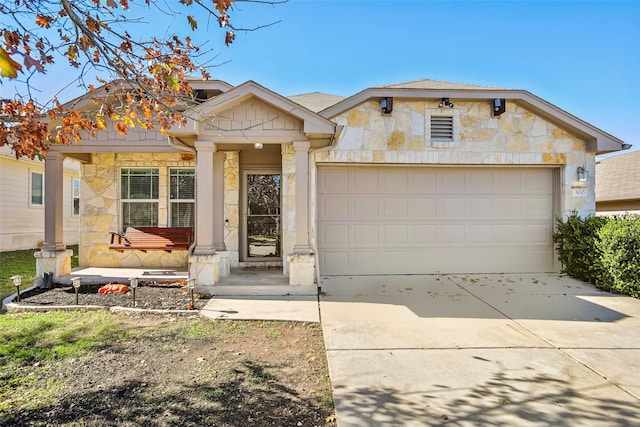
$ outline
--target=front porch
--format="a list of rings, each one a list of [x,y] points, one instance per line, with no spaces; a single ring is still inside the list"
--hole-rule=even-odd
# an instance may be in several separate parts
[[[168,138],[157,131],[130,130],[127,135],[118,135],[109,125],[106,131],[71,146],[53,146],[45,160],[47,178],[45,240],[42,252],[36,257],[39,273],[53,273],[55,282],[63,283],[77,276],[106,282],[134,277],[150,277],[150,273],[170,271],[172,278],[193,278],[201,291],[217,295],[317,295],[316,275],[317,271],[311,211],[313,204],[310,195],[313,153],[330,145],[336,133],[336,124],[252,82],[248,82],[225,93],[218,93],[192,112],[186,127],[170,129]],[[71,272],[67,262],[68,255],[60,231],[60,163],[67,155],[83,161],[80,195],[81,217],[79,263],[84,269]],[[123,234],[128,227],[193,227],[194,243],[187,249],[146,250],[124,247],[115,250],[108,243],[113,233]],[[275,262],[280,269],[265,268]],[[247,269],[257,263],[263,268]]]
[[[282,274],[282,268],[277,266],[271,267],[262,267],[254,265],[241,265],[230,269],[230,274],[214,285],[206,285],[196,284],[195,291],[203,295],[220,296],[285,296],[289,295],[304,296],[317,296],[317,285],[290,285],[288,276]],[[71,278],[81,278],[81,284],[94,285],[105,285],[111,283],[117,283],[128,284],[131,278],[137,278],[142,282],[185,283],[189,278],[189,274],[186,268],[167,268],[163,269],[141,268],[78,267],[72,270],[70,274],[59,276],[54,280],[58,285],[72,286]]]

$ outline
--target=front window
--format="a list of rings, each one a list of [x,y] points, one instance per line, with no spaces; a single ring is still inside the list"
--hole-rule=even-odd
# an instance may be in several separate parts
[[[183,168],[179,169],[170,169],[170,225],[173,227],[193,227],[195,203],[195,170],[192,168]]]
[[[125,168],[121,170],[121,191],[123,228],[141,226],[158,226],[158,218],[159,176],[159,172],[157,168]]]
[[[73,196],[73,215],[75,216],[79,215],[80,211],[80,181],[77,179],[73,179],[72,198]]]
[[[31,205],[40,206],[44,206],[44,183],[43,174],[38,172],[31,172]]]

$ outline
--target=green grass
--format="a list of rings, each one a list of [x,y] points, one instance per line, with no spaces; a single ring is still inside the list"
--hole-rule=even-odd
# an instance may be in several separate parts
[[[33,285],[36,272],[36,261],[33,254],[39,249],[0,252],[0,300],[1,300],[14,293],[16,289],[9,277],[19,275],[23,276],[22,281],[21,290],[25,289]],[[71,263],[72,268],[78,267],[78,245],[67,247],[73,251],[74,255],[72,256]]]
[[[52,400],[63,385],[61,380],[50,378],[43,384],[41,380],[44,375],[34,372],[24,375],[26,367],[40,366],[39,371],[46,371],[48,362],[55,360],[65,360],[81,357],[91,350],[106,345],[128,334],[117,324],[110,312],[98,312],[90,314],[79,312],[53,312],[49,313],[31,313],[9,314],[0,317],[0,412],[17,403],[16,399],[28,407],[30,400],[34,404],[42,404]]]
[[[57,359],[78,357],[88,350],[97,346],[105,344],[122,335],[122,329],[118,327],[110,313],[105,311],[96,313],[92,317],[90,322],[86,322],[87,314],[79,312],[62,312],[11,314],[0,317],[0,367],[15,364],[21,365]]]

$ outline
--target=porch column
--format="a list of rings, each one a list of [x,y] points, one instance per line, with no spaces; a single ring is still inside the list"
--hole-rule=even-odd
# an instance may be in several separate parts
[[[215,152],[213,155],[213,184],[211,188],[213,189],[213,209],[211,210],[213,218],[213,238],[214,246],[216,251],[226,251],[226,248],[224,240],[224,214],[225,210],[224,199],[224,162],[226,157],[224,152]]]
[[[63,241],[63,206],[64,196],[63,191],[64,187],[63,176],[64,168],[63,164],[65,156],[61,153],[54,151],[49,151],[46,156],[45,161],[45,205],[44,209],[45,219],[45,227],[44,242],[42,250],[47,252],[64,251],[66,247]]]
[[[33,253],[36,259],[36,273],[35,284],[41,286],[44,273],[51,273],[55,278],[70,274],[72,250],[67,250],[63,240],[64,188],[64,154],[52,150],[47,153],[45,160],[45,171],[44,200],[45,204],[44,211],[45,217],[44,224],[45,228],[43,245],[41,251]]]
[[[211,141],[196,140],[195,144],[196,154],[196,225],[195,229],[196,237],[196,247],[194,251],[194,255],[211,255],[215,254],[216,250],[214,242],[214,236],[212,216],[214,211],[214,158],[215,144]]]
[[[310,141],[294,141],[293,144],[295,155],[295,244],[293,250],[293,254],[311,254],[312,252],[309,242],[309,166],[308,168]]]

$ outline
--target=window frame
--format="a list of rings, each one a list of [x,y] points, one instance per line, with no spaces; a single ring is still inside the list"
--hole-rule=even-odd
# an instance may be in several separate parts
[[[72,182],[71,184],[72,188],[71,192],[72,206],[71,205],[72,211],[72,216],[80,216],[80,179],[76,178],[72,178]],[[77,184],[77,195],[76,192],[76,182]],[[76,208],[76,200],[77,202],[77,211]]]
[[[195,171],[195,167],[177,167],[169,167],[168,180],[168,225],[171,227],[189,227],[193,228],[195,225],[194,216],[195,218],[195,196],[196,186],[195,182],[196,178]],[[180,198],[179,196],[174,198],[172,194],[173,190],[172,179],[176,171],[189,171],[193,176],[193,198]],[[190,203],[193,207],[193,214],[191,220],[191,225],[174,225],[174,205],[179,203],[183,203],[185,204]]]
[[[119,175],[120,179],[120,223],[121,229],[125,230],[127,227],[146,226],[155,227],[159,226],[160,208],[160,178],[161,176],[159,167],[121,167]],[[130,171],[133,170],[147,170],[152,172],[151,178],[155,177],[155,184],[157,187],[155,188],[156,198],[124,198],[123,189],[124,184],[123,180],[125,171]],[[155,204],[155,218],[145,224],[138,224],[134,225],[125,223],[125,204],[142,204],[145,203]],[[150,188],[152,193],[154,193],[153,182]],[[128,188],[128,196],[131,192],[131,188]],[[155,194],[149,194],[152,196]]]
[[[29,170],[29,207],[43,208],[45,204],[45,184],[44,173],[39,171]],[[34,203],[34,175],[40,176],[40,203]]]

